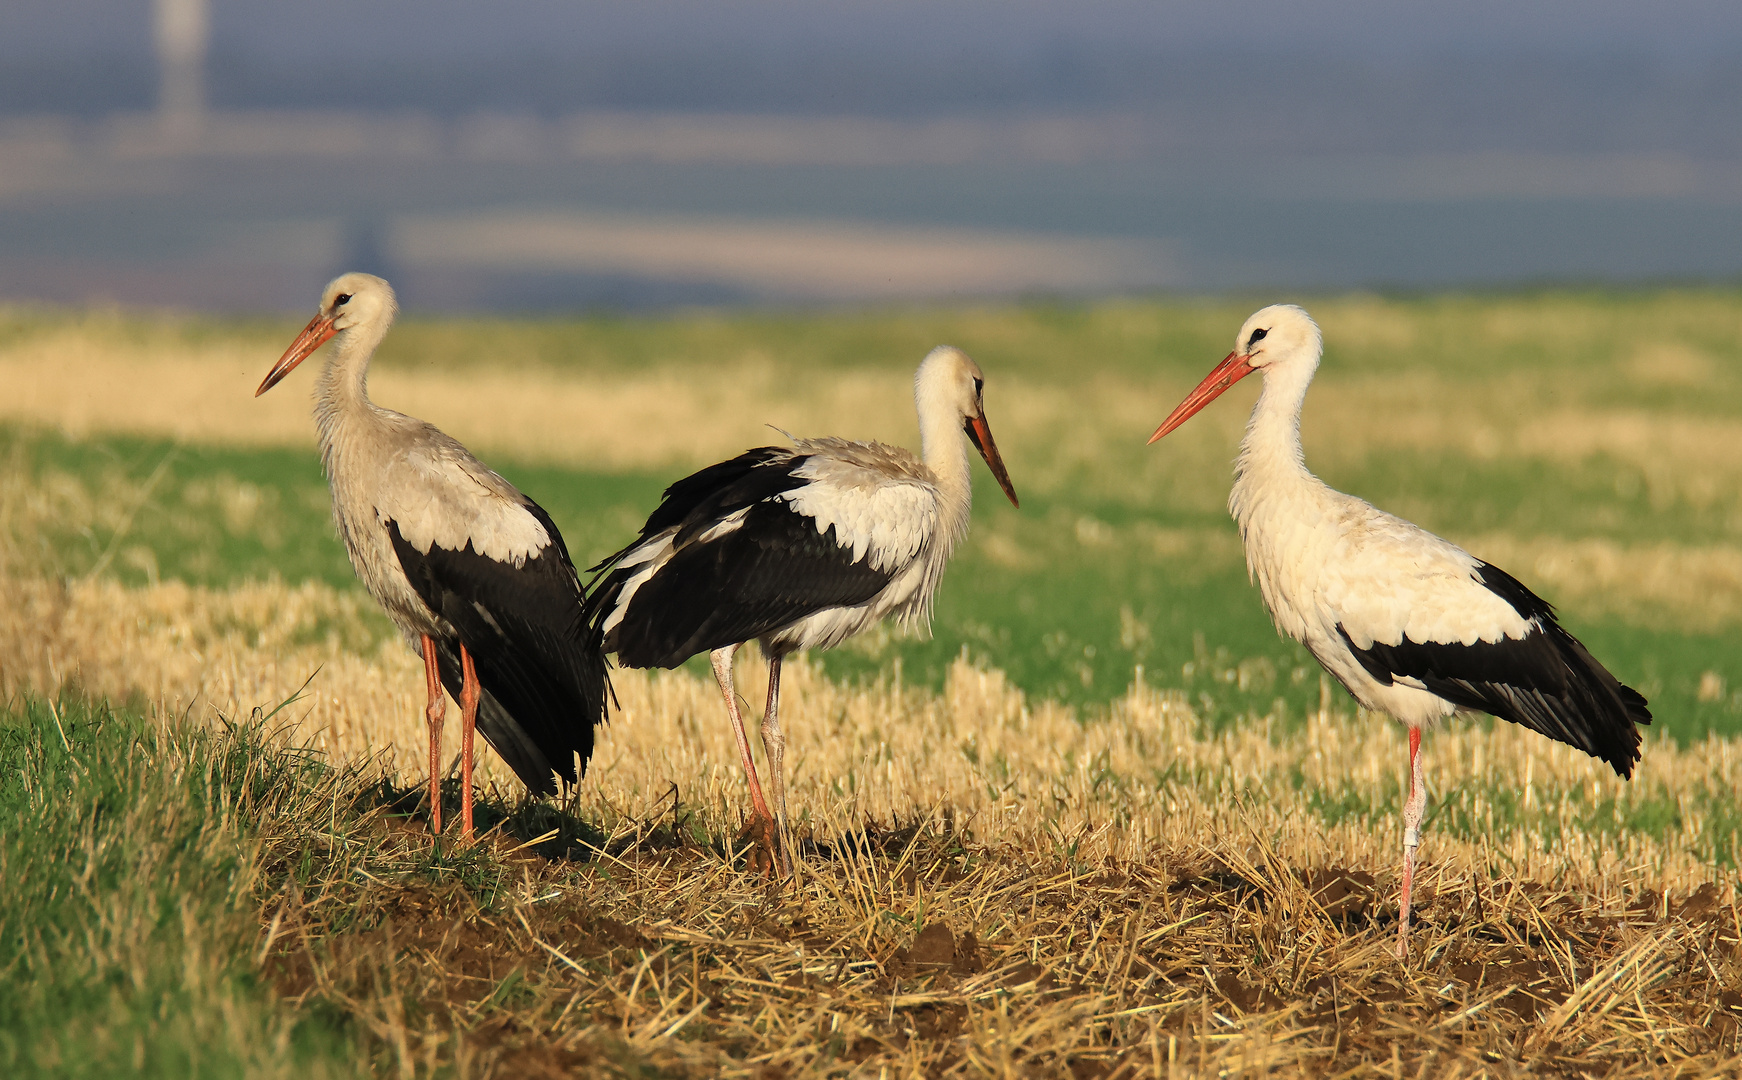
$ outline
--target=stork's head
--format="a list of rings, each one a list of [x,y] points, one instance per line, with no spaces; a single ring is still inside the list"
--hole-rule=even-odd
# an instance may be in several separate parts
[[[1266,307],[1250,316],[1236,337],[1234,353],[1243,356],[1248,366],[1256,370],[1276,364],[1309,359],[1315,363],[1322,348],[1322,336],[1319,328],[1305,310],[1295,305],[1279,304]]]
[[[915,398],[923,430],[928,430],[932,419],[944,419],[961,428],[984,459],[1003,491],[1015,507],[1020,505],[985,417],[984,404],[984,375],[978,364],[959,349],[949,346],[937,346],[926,357],[915,375]]]
[[[387,281],[370,274],[354,272],[342,275],[329,283],[323,291],[316,314],[269,372],[256,392],[257,397],[273,387],[300,363],[335,335],[371,337],[370,348],[386,333],[398,311],[395,293]]]
[[[1317,365],[1322,348],[1322,335],[1317,325],[1304,309],[1294,305],[1281,304],[1265,307],[1248,318],[1236,336],[1234,348],[1162,423],[1148,441],[1153,443],[1181,425],[1240,379],[1254,371],[1270,369],[1293,369],[1306,364],[1309,373]]]

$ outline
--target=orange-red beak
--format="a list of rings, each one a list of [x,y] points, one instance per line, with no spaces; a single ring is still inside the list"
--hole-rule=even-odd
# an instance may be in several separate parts
[[[1167,417],[1148,440],[1151,444],[1173,431],[1239,380],[1253,371],[1247,355],[1231,351],[1178,406]]]
[[[319,314],[310,321],[268,373],[255,393],[256,398],[268,391],[286,376],[300,363],[336,334],[333,315]]]
[[[1013,506],[1020,508],[1020,504],[984,416],[965,418],[964,429],[968,437],[985,460],[990,470]]]

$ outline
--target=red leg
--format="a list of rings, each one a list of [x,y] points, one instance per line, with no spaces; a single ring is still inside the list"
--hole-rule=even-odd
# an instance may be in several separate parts
[[[461,648],[462,672],[462,692],[460,702],[462,709],[462,739],[461,762],[462,802],[461,837],[469,839],[473,832],[473,792],[472,788],[474,739],[477,710],[481,691],[471,654],[462,643]]]
[[[426,720],[429,730],[429,794],[431,829],[437,836],[441,831],[440,779],[442,730],[445,723],[445,701],[441,684],[435,642],[426,634],[421,636],[422,651],[425,663],[428,704],[426,708]]]
[[[765,837],[773,838],[777,836],[777,826],[766,802],[754,763],[752,753],[738,705],[734,686],[732,664],[737,645],[712,651],[710,655],[711,663],[725,701],[750,791],[754,816]]]
[[[1411,765],[1409,791],[1404,810],[1405,831],[1398,939],[1395,953],[1400,959],[1408,956],[1411,902],[1417,850],[1420,840],[1420,824],[1425,804],[1425,787],[1420,759],[1421,729],[1411,726],[1409,733],[1410,761]]]

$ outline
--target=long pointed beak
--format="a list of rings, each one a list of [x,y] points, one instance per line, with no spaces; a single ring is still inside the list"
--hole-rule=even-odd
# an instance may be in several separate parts
[[[1013,506],[1020,508],[1020,504],[990,430],[984,416],[965,418],[964,429],[968,437],[985,460],[990,470]]]
[[[314,317],[294,340],[286,351],[267,374],[254,396],[259,397],[277,384],[292,370],[336,333],[333,316],[322,314]]]
[[[1229,354],[1204,379],[1164,420],[1147,442],[1152,444],[1177,428],[1239,380],[1254,370],[1249,363],[1249,357],[1236,351]]]

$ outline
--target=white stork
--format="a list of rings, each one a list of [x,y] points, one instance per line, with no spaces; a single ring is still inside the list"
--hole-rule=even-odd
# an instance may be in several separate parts
[[[1639,725],[1651,722],[1644,697],[1622,684],[1557,623],[1552,607],[1504,572],[1412,524],[1328,487],[1305,467],[1299,432],[1300,408],[1323,351],[1320,329],[1301,307],[1278,304],[1258,311],[1241,327],[1234,349],[1158,427],[1150,443],[1174,430],[1247,373],[1262,370],[1265,383],[1241,445],[1229,506],[1244,541],[1249,569],[1279,630],[1305,645],[1365,708],[1390,714],[1409,729],[1411,776],[1407,797],[1397,955],[1407,956],[1411,893],[1425,792],[1419,753],[1421,729],[1460,710],[1485,711],[1602,758],[1627,779],[1641,756]]]
[[[829,648],[891,616],[924,629],[946,561],[970,524],[971,475],[964,435],[979,451],[1013,506],[1019,504],[983,413],[983,374],[976,363],[956,348],[938,347],[925,358],[914,377],[922,455],[874,442],[794,438],[792,447],[760,447],[696,473],[669,486],[635,542],[594,568],[610,571],[591,591],[587,615],[601,648],[629,667],[675,667],[699,652],[709,651],[749,785],[758,842],[771,846],[782,873],[790,870],[778,695],[782,659],[795,650]],[[732,660],[738,647],[756,638],[769,660],[769,689],[761,731],[773,789],[774,817],[763,796],[734,690]]]
[[[356,574],[425,661],[428,702],[431,824],[441,831],[439,787],[445,687],[462,706],[462,836],[473,830],[472,774],[474,725],[534,794],[555,794],[555,777],[574,784],[577,753],[584,773],[608,688],[604,657],[589,646],[581,613],[584,595],[562,538],[546,512],[431,424],[372,404],[366,386],[369,362],[397,314],[396,296],[386,280],[351,272],[326,285],[317,313],[266,376],[255,395],[264,394],[331,337],[338,339],[316,384],[315,416],[337,524]]]

